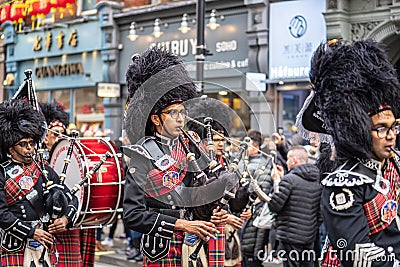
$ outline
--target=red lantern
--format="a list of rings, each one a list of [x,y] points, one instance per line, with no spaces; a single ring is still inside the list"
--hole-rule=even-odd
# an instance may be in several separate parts
[[[40,1],[38,0],[28,0],[30,1],[26,1],[26,3],[28,6],[28,12],[31,17],[32,25],[32,29],[34,29],[34,25],[39,13]]]
[[[49,0],[49,4],[52,15],[52,22],[56,21],[55,20],[55,14],[57,11],[57,9],[59,6],[58,0]]]
[[[9,3],[7,3],[3,5],[0,12],[0,22],[1,24],[8,20],[10,20],[10,9],[11,7]]]
[[[46,15],[50,13],[51,7],[50,0],[40,0],[39,14],[42,15]]]
[[[38,22],[37,26],[39,27],[41,22],[43,21],[47,14],[49,14],[51,9],[51,5],[50,0],[40,0],[39,10],[38,13],[37,18],[38,16]]]
[[[21,30],[23,20],[26,16],[26,4],[22,1],[16,1],[11,5],[10,14],[10,20],[12,20],[14,24],[19,25],[19,30]]]

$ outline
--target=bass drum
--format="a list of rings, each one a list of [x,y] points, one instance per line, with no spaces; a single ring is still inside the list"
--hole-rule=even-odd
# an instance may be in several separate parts
[[[71,189],[82,181],[86,175],[100,160],[109,151],[113,156],[103,163],[98,171],[80,187],[80,189],[76,194],[79,201],[78,215],[74,224],[75,228],[96,228],[106,226],[112,223],[116,218],[118,212],[122,211],[123,187],[124,172],[122,161],[122,154],[118,152],[116,145],[107,138],[98,138],[94,137],[86,138],[80,138],[78,137],[75,142],[69,165],[66,172],[65,184]],[[50,166],[60,175],[64,167],[65,160],[70,144],[69,139],[60,139],[52,148],[50,162]]]

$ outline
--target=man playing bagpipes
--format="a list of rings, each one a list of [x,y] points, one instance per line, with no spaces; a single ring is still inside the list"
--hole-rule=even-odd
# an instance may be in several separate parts
[[[22,100],[12,99],[0,103],[0,147],[3,161],[0,170],[0,226],[3,231],[1,246],[1,262],[3,266],[49,266],[57,261],[57,252],[53,250],[53,234],[63,231],[71,225],[76,212],[76,206],[69,205],[66,195],[68,188],[63,190],[57,187],[59,180],[58,175],[44,162],[36,159],[35,150],[44,133],[44,117],[27,102]]]
[[[74,229],[69,229],[56,235],[58,241],[56,244],[60,256],[57,266],[61,267],[66,266],[87,267],[94,266],[95,251],[96,243],[96,228],[82,229],[76,228]],[[66,129],[69,124],[69,116],[67,112],[65,112],[63,106],[56,102],[50,103],[40,103],[40,109],[46,120],[48,130],[44,139],[43,142],[45,146],[44,153],[46,159],[50,160],[54,145],[55,145],[60,138],[66,138]]]
[[[215,237],[218,231],[215,225],[226,222],[226,211],[216,208],[209,221],[201,220],[191,212],[195,208],[220,199],[226,190],[233,188],[237,179],[233,173],[224,173],[213,183],[202,186],[200,181],[207,179],[195,160],[203,150],[199,150],[200,140],[195,133],[183,131],[186,115],[185,102],[196,97],[196,86],[178,58],[166,49],[153,47],[141,54],[134,56],[126,74],[130,101],[125,122],[125,128],[132,145],[124,148],[124,153],[131,158],[126,178],[123,206],[124,221],[127,227],[143,234],[141,248],[145,257],[143,262],[144,266],[193,266],[198,264],[212,266],[223,266],[224,245],[223,241],[216,243],[212,253],[200,252],[200,257],[192,261],[186,256],[182,256],[182,248],[186,245],[195,246]]]

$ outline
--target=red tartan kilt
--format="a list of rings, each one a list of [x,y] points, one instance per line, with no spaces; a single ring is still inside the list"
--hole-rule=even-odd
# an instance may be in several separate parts
[[[339,267],[341,266],[340,262],[337,257],[335,253],[332,252],[333,247],[330,245],[325,253],[321,266],[324,267]]]
[[[59,253],[59,263],[54,266],[61,267],[79,267],[83,266],[83,262],[80,251],[81,250],[80,243],[80,229],[75,229],[73,230],[68,230],[56,234],[56,247]],[[56,262],[55,255],[52,255],[52,262]]]
[[[1,262],[1,266],[14,267],[20,267],[24,266],[24,258],[25,246],[24,248],[18,251],[13,252],[9,252],[5,250],[2,248],[0,248]],[[52,254],[54,249],[53,245],[53,250],[49,252],[50,258],[51,263],[53,264],[52,258]]]

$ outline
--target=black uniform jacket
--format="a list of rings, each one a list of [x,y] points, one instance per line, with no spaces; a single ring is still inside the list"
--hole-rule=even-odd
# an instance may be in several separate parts
[[[381,163],[371,160],[362,162],[356,159],[348,161],[334,172],[329,174],[322,182],[324,186],[322,197],[324,221],[326,225],[330,241],[337,255],[343,266],[367,266],[393,266],[395,259],[400,259],[400,232],[398,222],[399,186],[399,173],[392,157],[382,168]]]
[[[18,173],[22,168],[22,164],[12,161],[7,161],[1,164],[0,173],[0,226],[5,232],[2,243],[3,248],[11,251],[22,248],[24,241],[29,237],[33,237],[34,232],[33,221],[38,221],[47,212],[49,208],[45,206],[45,199],[43,191],[43,179],[42,175],[37,176],[37,179],[29,179],[30,175],[25,173],[19,181],[15,179],[22,176]],[[63,213],[71,223],[76,213],[77,207],[77,200],[75,196],[70,202],[63,206]],[[58,183],[59,179],[58,175],[49,166],[45,166],[48,173],[48,180]],[[30,183],[35,183],[32,189],[29,191],[23,181]],[[28,199],[37,194],[39,199],[32,204]],[[30,166],[34,173],[38,174],[37,168],[32,163]],[[69,189],[65,188],[65,191]]]

